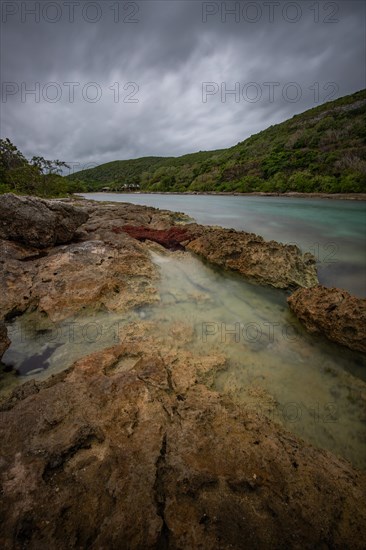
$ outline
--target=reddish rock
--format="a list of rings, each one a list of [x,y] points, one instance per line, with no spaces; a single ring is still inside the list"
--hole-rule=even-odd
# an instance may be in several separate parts
[[[321,285],[308,289],[299,289],[288,298],[288,303],[290,308],[305,326],[308,331],[312,333],[324,334],[328,339],[358,351],[366,352],[366,300],[352,296],[347,291],[336,288],[327,288]]]
[[[180,250],[184,249],[183,243],[193,239],[194,237],[191,231],[184,227],[176,226],[171,227],[165,230],[160,230],[144,226],[138,226],[126,225],[121,227],[116,227],[113,231],[118,234],[119,233],[124,232],[128,234],[132,237],[142,242],[148,240],[155,242],[170,250]]]

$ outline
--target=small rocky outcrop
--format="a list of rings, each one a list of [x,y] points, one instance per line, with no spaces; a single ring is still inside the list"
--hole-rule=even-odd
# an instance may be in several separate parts
[[[7,335],[7,329],[5,325],[1,320],[0,322],[0,360],[10,344],[10,341]]]
[[[88,215],[84,210],[59,201],[52,201],[26,196],[17,196],[9,193],[2,195],[0,203],[0,238],[17,241],[33,247],[42,248],[69,242],[73,239],[76,229],[88,220]]]
[[[258,284],[269,285],[276,288],[289,289],[300,287],[310,288],[318,283],[315,257],[309,253],[302,254],[299,248],[295,245],[283,244],[273,241],[266,241],[261,237],[254,234],[219,228],[207,228],[201,227],[201,236],[188,243],[185,248],[202,256],[212,263],[224,268],[236,271],[250,280]]]
[[[308,289],[299,289],[292,294],[288,299],[288,304],[291,309],[304,325],[309,332],[316,334],[323,334],[330,340],[359,351],[366,352],[366,299],[362,299],[351,295],[347,291],[336,288],[327,288],[321,285]]]

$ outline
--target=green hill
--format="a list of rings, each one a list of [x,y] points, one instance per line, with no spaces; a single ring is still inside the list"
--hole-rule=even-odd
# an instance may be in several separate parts
[[[366,192],[366,89],[356,93],[319,106],[263,131],[226,150],[204,151],[175,158],[147,157],[131,160],[112,162],[68,176],[71,180],[83,182],[89,191],[99,190],[106,186],[117,191],[128,185],[138,184],[143,191],[226,191],[249,192],[257,191],[276,192],[296,191],[303,192]]]
[[[110,162],[91,169],[81,171],[66,177],[75,181],[83,181],[90,190],[96,190],[109,185],[113,190],[120,190],[125,185],[141,184],[142,180],[147,185],[152,174],[156,174],[157,179],[167,181],[172,168],[174,168],[174,172],[179,171],[184,172],[185,167],[198,165],[210,158],[223,152],[223,150],[218,151],[200,152],[186,155],[179,157],[144,157],[136,159]]]

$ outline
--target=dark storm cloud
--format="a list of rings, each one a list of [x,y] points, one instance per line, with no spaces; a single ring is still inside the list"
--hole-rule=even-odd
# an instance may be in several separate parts
[[[365,6],[363,2],[226,2],[149,2],[74,2],[74,21],[70,16],[70,2],[28,2],[2,2],[2,48],[1,61],[3,89],[1,135],[10,137],[28,157],[38,153],[49,158],[60,158],[83,165],[148,155],[176,155],[198,150],[227,147],[259,131],[329,99],[348,94],[365,87]],[[39,22],[29,11],[32,7],[39,11]],[[36,88],[39,97],[25,92]],[[227,13],[232,7],[237,10],[235,14]],[[238,94],[227,93],[235,88]]]

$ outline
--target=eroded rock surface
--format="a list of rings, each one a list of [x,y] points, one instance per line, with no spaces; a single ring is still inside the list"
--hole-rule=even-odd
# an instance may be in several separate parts
[[[299,248],[294,245],[287,245],[272,241],[266,241],[261,237],[254,234],[219,228],[201,228],[201,235],[187,244],[187,249],[200,255],[212,263],[224,268],[236,271],[250,280],[257,283],[284,289],[293,289],[299,287],[312,287],[318,283],[315,257],[309,253],[302,254]]]
[[[159,230],[144,226],[136,226],[126,225],[122,227],[114,229],[115,233],[119,233],[124,232],[128,234],[132,237],[142,242],[149,241],[157,243],[165,248],[172,250],[184,250],[184,243],[187,243],[194,239],[194,234],[189,227],[180,227],[174,226],[164,230]]]
[[[328,339],[358,351],[366,352],[366,300],[352,296],[347,291],[336,288],[329,288],[319,285],[310,289],[299,289],[288,298],[288,303],[291,309],[305,326],[308,331],[317,334],[324,334]]]
[[[224,359],[219,356],[198,357],[176,346],[176,341],[149,337],[149,325],[131,326],[128,336],[122,344],[82,359],[66,371],[42,383],[30,382],[16,390],[1,406],[0,433],[2,445],[0,472],[2,497],[0,503],[0,548],[59,548],[203,548],[209,550],[240,548],[316,548],[324,547],[363,548],[366,522],[364,500],[366,485],[364,475],[355,471],[345,462],[301,442],[263,417],[243,410],[207,387],[207,382],[216,370],[224,368]]]

